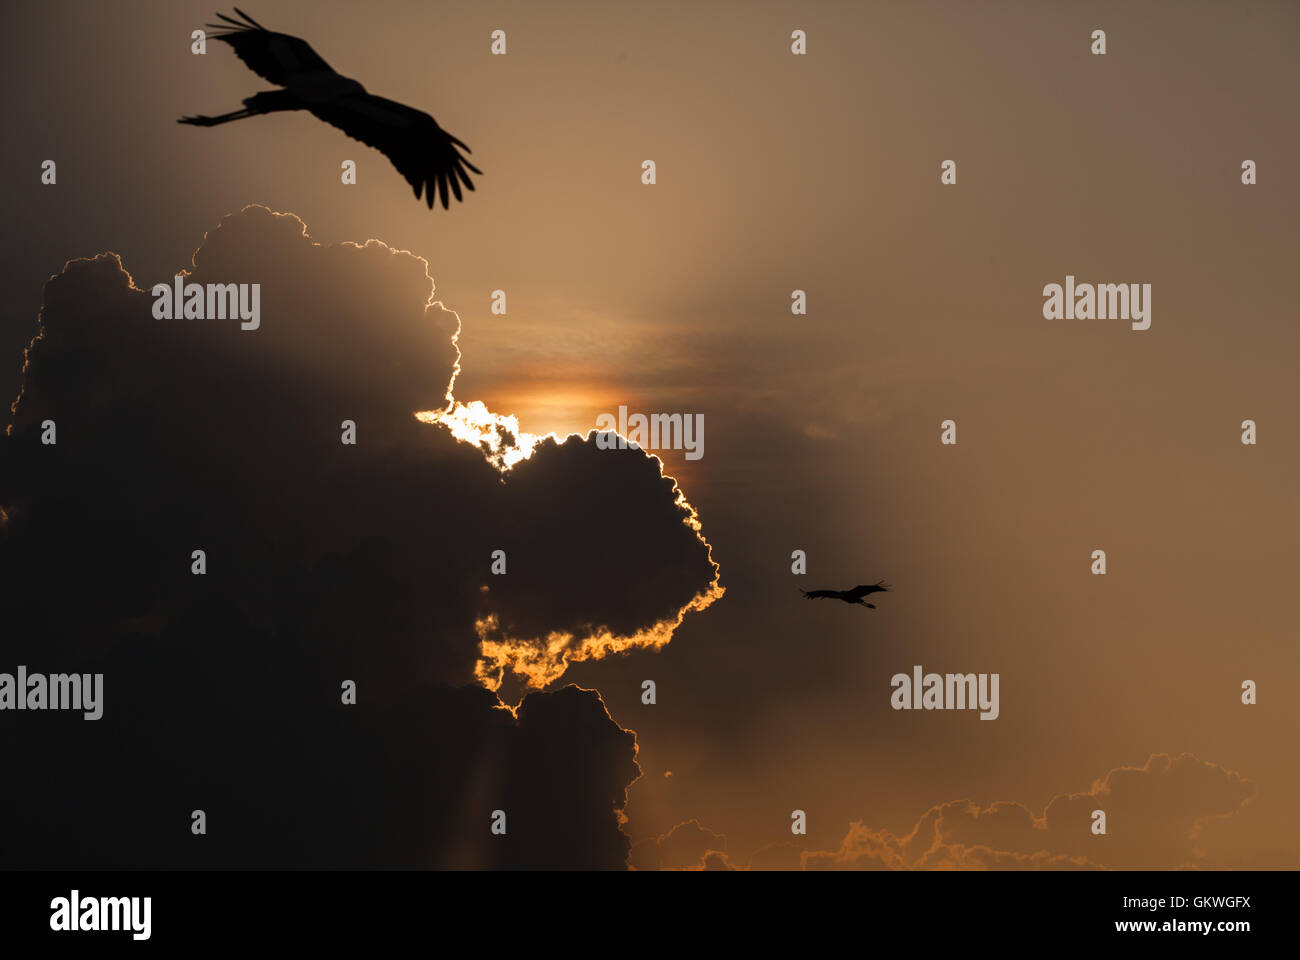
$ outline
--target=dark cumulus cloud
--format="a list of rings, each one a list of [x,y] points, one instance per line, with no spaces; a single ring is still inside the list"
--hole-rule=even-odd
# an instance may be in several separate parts
[[[193,256],[189,283],[261,283],[260,328],[243,332],[237,319],[154,319],[148,287],[170,276],[135,283],[114,254],[73,261],[47,283],[39,333],[26,352],[22,388],[0,446],[1,671],[104,673],[104,718],[49,712],[0,712],[8,789],[0,793],[0,861],[7,866],[414,866],[623,868],[630,846],[619,826],[628,786],[638,775],[635,736],[613,721],[596,691],[558,686],[566,653],[523,654],[551,636],[567,637],[574,659],[659,641],[683,615],[721,593],[695,514],[653,459],[639,451],[597,451],[589,438],[538,439],[507,469],[484,444],[466,443],[464,423],[430,425],[415,411],[453,411],[459,319],[435,301],[426,262],[380,243],[320,245],[296,217],[253,206],[223,220]],[[551,685],[509,710],[489,688],[513,658],[549,663],[531,685]],[[491,576],[491,552],[507,550],[508,574]],[[192,836],[190,812],[206,812],[208,835]],[[340,443],[342,420],[356,422],[357,445]],[[207,575],[190,573],[195,549],[206,551]],[[357,705],[341,704],[343,682],[356,682]],[[40,443],[46,420],[56,423],[57,444]],[[496,630],[496,654],[485,661],[483,637]],[[489,832],[496,810],[505,813],[505,836]]]

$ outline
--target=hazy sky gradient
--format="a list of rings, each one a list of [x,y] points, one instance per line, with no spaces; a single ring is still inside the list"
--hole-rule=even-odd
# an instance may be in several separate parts
[[[635,842],[692,817],[727,837],[734,860],[789,837],[790,810],[809,811],[808,849],[835,849],[853,819],[903,835],[931,805],[959,799],[1021,801],[1033,809],[1151,754],[1189,752],[1252,779],[1260,792],[1242,813],[1205,834],[1212,863],[1298,865],[1295,582],[1300,574],[1300,408],[1294,371],[1300,338],[1295,318],[1300,8],[1288,3],[345,3],[249,2],[262,25],[304,37],[334,68],[378,94],[424,109],[469,146],[484,175],[463,204],[429,213],[385,158],[305,114],[252,119],[206,131],[174,123],[183,114],[226,112],[267,85],[216,42],[202,58],[189,54],[189,30],[213,18],[212,3],[18,3],[5,36],[4,153],[7,204],[0,388],[15,395],[22,344],[35,332],[43,281],[69,258],[116,250],[140,287],[170,278],[221,217],[253,201],[300,215],[318,242],[376,238],[429,259],[439,298],[463,320],[457,400],[482,400],[533,432],[589,430],[604,411],[704,413],[705,458],[661,454],[701,516],[727,596],[686,621],[665,651],[578,665],[564,678],[599,690],[615,720],[637,732],[645,778],[631,789],[627,831]],[[936,672],[1000,672],[1002,716],[890,710],[888,678],[919,663]],[[1134,333],[1124,321],[1045,321],[1041,289],[1069,274],[1084,282],[1152,283],[1152,328]],[[885,577],[897,588],[873,611],[800,600],[796,588],[843,588]],[[58,186],[39,187],[40,161],[58,161]],[[507,30],[509,55],[489,56],[489,33]],[[939,423],[957,420],[959,445],[939,446]],[[1109,55],[1089,55],[1089,32],[1107,30]],[[808,291],[809,316],[790,316],[792,289]],[[1109,575],[1089,575],[1090,552],[1107,550]],[[808,550],[809,576],[790,575],[793,549]],[[793,28],[808,31],[808,56],[789,53]],[[358,185],[339,185],[342,160],[358,161]],[[657,680],[659,704],[640,705],[641,680]],[[1243,679],[1259,682],[1259,705],[1239,703]],[[1258,446],[1238,442],[1243,419],[1258,421]],[[488,313],[495,288],[507,290],[508,317]],[[957,161],[957,186],[940,186],[940,162]],[[1257,161],[1259,185],[1240,185],[1242,160]],[[642,160],[657,161],[658,184],[640,184]]]

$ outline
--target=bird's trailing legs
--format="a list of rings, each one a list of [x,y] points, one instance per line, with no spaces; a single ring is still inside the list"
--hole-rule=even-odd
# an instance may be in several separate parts
[[[203,126],[213,126],[260,114],[277,111],[301,109],[303,104],[287,91],[277,90],[258,93],[243,100],[243,109],[216,116],[196,116],[179,118],[179,123]]]
[[[216,116],[192,116],[179,118],[178,123],[205,126],[213,126],[254,115],[257,111],[256,112],[247,108]]]

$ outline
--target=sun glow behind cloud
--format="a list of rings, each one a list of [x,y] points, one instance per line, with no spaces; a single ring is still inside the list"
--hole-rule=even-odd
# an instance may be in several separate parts
[[[704,547],[713,575],[707,586],[692,597],[674,614],[630,635],[618,635],[602,624],[585,625],[581,639],[572,632],[552,631],[544,637],[503,637],[496,612],[489,612],[474,622],[481,656],[475,667],[475,677],[487,689],[499,692],[508,669],[528,686],[540,689],[562,678],[569,664],[643,648],[660,649],[668,643],[688,611],[703,611],[726,592],[720,581],[720,572],[695,509],[687,500],[675,476],[673,482],[674,502],[682,512],[682,521]],[[481,399],[464,404],[454,399],[454,387],[462,372],[461,336],[465,330],[459,316],[434,299],[432,276],[428,274],[428,263],[421,258],[430,281],[429,307],[440,306],[456,321],[450,336],[457,355],[445,397],[446,408],[416,412],[415,417],[422,422],[447,429],[455,439],[474,446],[504,477],[518,464],[530,458],[541,443],[549,439],[561,444],[574,435],[593,443],[594,426],[563,435],[556,432],[537,434],[521,431],[518,416],[494,413]],[[531,419],[560,423],[582,417],[581,410],[603,405],[615,410],[617,392],[610,384],[590,385],[569,381],[561,383],[519,385],[504,401],[514,409],[527,411]],[[661,475],[666,477],[662,458],[648,453]]]
[[[444,411],[420,411],[415,416],[422,422],[444,426],[458,440],[476,446],[491,463],[503,472],[531,456],[537,444],[544,436],[521,432],[517,417],[492,413],[482,401],[473,401],[468,404],[456,403]]]
[[[542,637],[509,637],[501,634],[497,613],[489,613],[475,622],[481,656],[475,666],[475,678],[487,689],[499,692],[508,670],[531,688],[541,689],[562,678],[569,664],[639,649],[659,649],[668,644],[688,611],[703,611],[726,592],[720,581],[720,567],[711,560],[711,545],[706,541],[698,514],[674,480],[675,504],[683,511],[682,522],[691,529],[708,552],[714,575],[707,588],[697,594],[674,614],[630,635],[619,635],[602,625],[589,625],[581,638],[573,632],[553,631]],[[539,443],[549,438],[561,443],[567,438],[554,434],[532,434],[520,431],[518,417],[493,413],[481,400],[468,403],[452,402],[446,410],[417,412],[419,421],[446,428],[458,440],[475,446],[504,475],[519,463],[531,457]],[[664,464],[660,458],[647,454],[656,464],[662,476]]]

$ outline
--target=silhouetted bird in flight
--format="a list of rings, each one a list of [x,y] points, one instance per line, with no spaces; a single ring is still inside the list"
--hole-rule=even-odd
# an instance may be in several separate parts
[[[861,605],[875,609],[875,605],[865,601],[865,597],[878,592],[888,592],[891,588],[883,580],[873,585],[860,585],[845,591],[825,590],[801,591],[806,599],[827,598],[834,598],[850,604]]]
[[[462,200],[461,181],[469,191],[475,188],[464,168],[482,173],[455,149],[471,150],[462,142],[441,129],[431,115],[390,100],[367,93],[361,83],[337,74],[303,39],[267,30],[238,8],[234,10],[246,23],[217,13],[224,24],[209,24],[213,38],[229,44],[244,63],[261,77],[285,89],[258,93],[243,100],[244,109],[212,117],[204,116],[183,117],[177,122],[202,126],[212,126],[264,113],[302,109],[343,131],[346,135],[383,152],[413,187],[418,200],[423,188],[429,209],[433,209],[435,184],[445,210],[448,206],[449,185],[457,200]]]

